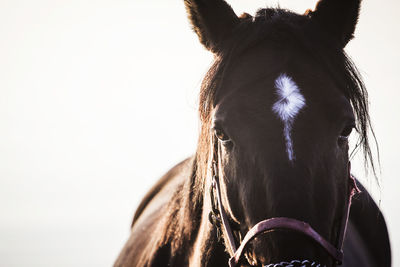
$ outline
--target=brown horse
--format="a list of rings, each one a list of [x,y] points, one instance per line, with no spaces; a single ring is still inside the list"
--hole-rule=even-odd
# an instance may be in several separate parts
[[[385,222],[381,213],[364,188],[353,198],[349,218],[348,213],[352,196],[358,190],[350,173],[348,138],[354,127],[358,130],[360,146],[374,168],[368,141],[369,121],[367,93],[358,72],[343,50],[353,36],[359,13],[360,0],[321,0],[314,10],[301,15],[282,9],[261,9],[253,16],[246,14],[238,17],[224,0],[184,0],[189,18],[201,43],[215,55],[215,61],[202,83],[199,102],[201,131],[196,154],[173,168],[148,193],[137,210],[132,225],[131,235],[114,266],[229,266],[257,266],[335,266],[343,262],[344,266],[374,266],[385,267],[391,265],[390,245]]]

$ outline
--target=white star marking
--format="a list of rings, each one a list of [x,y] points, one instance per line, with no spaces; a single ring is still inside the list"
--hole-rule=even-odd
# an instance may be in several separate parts
[[[277,114],[284,124],[284,135],[286,143],[286,150],[288,155],[289,161],[293,161],[295,159],[291,137],[292,126],[295,118],[299,112],[305,105],[305,99],[301,93],[296,83],[289,77],[285,74],[281,74],[275,81],[275,86],[278,97],[278,100],[274,104],[272,108],[273,112]]]

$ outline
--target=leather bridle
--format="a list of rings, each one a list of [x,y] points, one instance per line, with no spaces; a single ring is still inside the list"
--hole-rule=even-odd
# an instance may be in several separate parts
[[[336,263],[340,265],[343,259],[343,253],[342,249],[347,226],[352,197],[356,193],[360,192],[353,177],[350,172],[350,161],[348,164],[349,196],[346,200],[346,206],[342,218],[340,232],[336,245],[334,245],[325,239],[308,224],[308,223],[291,218],[283,217],[277,217],[268,219],[261,221],[252,227],[246,234],[238,247],[237,248],[233,232],[230,225],[228,217],[223,207],[222,202],[219,180],[218,167],[218,141],[215,139],[212,163],[212,179],[210,191],[211,196],[212,210],[209,217],[211,223],[215,225],[219,231],[218,227],[223,227],[225,231],[228,245],[232,254],[229,260],[229,266],[233,267],[237,266],[242,257],[246,247],[253,239],[261,234],[278,229],[287,229],[299,232],[311,238],[318,244],[334,259]]]

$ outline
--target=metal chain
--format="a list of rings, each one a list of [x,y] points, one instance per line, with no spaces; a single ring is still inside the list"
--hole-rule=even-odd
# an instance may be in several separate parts
[[[212,166],[212,177],[213,177],[211,186],[210,187],[211,208],[211,210],[209,214],[209,219],[210,223],[214,225],[216,230],[216,233],[218,241],[220,241],[222,236],[221,227],[222,221],[219,209],[218,208],[216,200],[214,193],[214,187],[215,187],[214,183],[217,179],[216,175],[216,163],[217,162],[213,161]]]
[[[299,261],[301,260],[293,260],[290,262],[282,262],[274,264],[269,264],[263,267],[325,267],[325,265],[321,265],[321,264],[307,260]]]
[[[221,225],[222,221],[220,215],[219,210],[215,208],[215,201],[213,191],[213,189],[211,185],[210,192],[212,201],[212,209],[209,213],[209,214],[208,218],[211,224],[215,226],[214,227],[216,230],[216,235],[218,242],[221,240],[222,234],[221,229]]]

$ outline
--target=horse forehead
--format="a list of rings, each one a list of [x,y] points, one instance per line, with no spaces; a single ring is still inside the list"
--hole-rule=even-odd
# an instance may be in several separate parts
[[[218,93],[217,103],[225,113],[245,118],[257,116],[262,116],[266,119],[276,119],[278,110],[271,107],[281,107],[279,115],[280,118],[285,115],[290,116],[291,112],[296,115],[299,111],[302,116],[322,117],[327,114],[329,116],[336,116],[345,108],[347,113],[351,113],[351,107],[347,98],[329,74],[315,67],[309,69],[309,65],[305,65],[305,69],[301,69],[301,64],[294,64],[290,69],[282,67],[278,70],[271,71],[268,69],[258,70],[254,73],[249,72],[245,72],[241,75],[235,73],[229,82],[223,86],[222,91]],[[302,105],[306,102],[306,106]],[[279,103],[276,102],[281,99]]]
[[[252,82],[245,83],[229,88],[228,92],[218,101],[217,110],[221,117],[228,119],[234,117],[246,119],[258,117],[267,120],[279,118],[282,120],[285,117],[294,117],[304,105],[305,99],[302,88],[297,84],[296,79],[282,71],[273,75],[269,74],[265,77],[260,79],[256,79]]]

